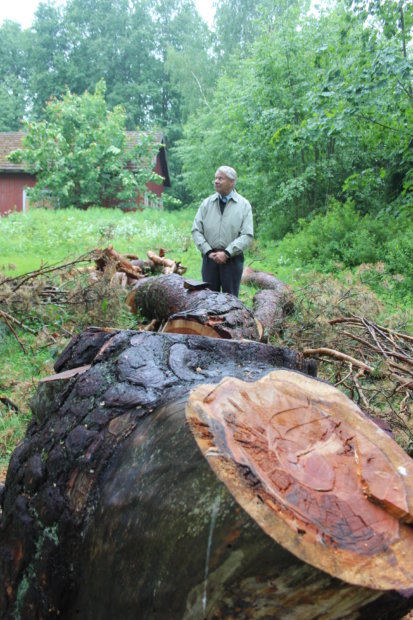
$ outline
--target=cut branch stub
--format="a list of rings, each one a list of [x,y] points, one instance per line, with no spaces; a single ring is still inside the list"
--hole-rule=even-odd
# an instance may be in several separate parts
[[[279,370],[269,374],[252,385],[235,378],[224,379],[218,386],[206,385],[197,387],[188,399],[187,416],[198,445],[215,473],[228,488],[239,503],[271,537],[303,560],[349,583],[381,590],[407,590],[413,587],[413,555],[406,551],[413,546],[413,530],[406,523],[413,522],[413,462],[395,442],[364,415],[354,403],[332,386],[290,371]]]
[[[212,291],[201,286],[195,286],[193,281],[186,285],[183,278],[175,274],[151,277],[140,281],[129,295],[126,302],[135,314],[140,310],[145,317],[150,320],[155,319],[166,322],[163,331],[169,333],[176,333],[193,334],[218,338],[231,339],[247,339],[256,341],[260,340],[259,324],[250,310],[238,299],[232,295]]]

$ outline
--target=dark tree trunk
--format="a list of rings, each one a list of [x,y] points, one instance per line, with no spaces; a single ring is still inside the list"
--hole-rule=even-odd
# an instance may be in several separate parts
[[[178,333],[195,334],[218,338],[260,340],[260,328],[251,311],[238,299],[232,295],[212,291],[202,286],[198,287],[176,274],[148,278],[139,282],[128,297],[127,302],[133,312],[140,311],[148,320],[155,319],[166,322],[162,330],[167,333]]]
[[[413,604],[405,587],[413,585],[409,551],[413,533],[405,523],[411,513],[410,459],[396,447],[388,448],[376,429],[348,399],[330,396],[335,389],[307,376],[315,373],[314,364],[292,351],[249,341],[234,341],[186,335],[115,331],[103,332],[93,329],[75,338],[55,365],[59,373],[42,381],[32,403],[33,419],[25,439],[12,456],[7,477],[0,531],[0,605],[5,619],[150,620],[280,618],[303,620],[321,618],[400,618]],[[353,516],[348,498],[323,498],[343,485],[332,483],[331,468],[339,479],[347,453],[354,459],[357,450],[369,510],[365,514],[376,514],[368,497],[384,506],[382,515],[373,519],[371,536],[356,518],[361,500],[359,490]],[[369,452],[364,441],[352,437],[357,434],[377,440],[378,452]],[[383,573],[383,557],[389,560],[388,578]],[[374,472],[378,470],[383,489],[376,482]],[[386,526],[390,514],[394,520],[389,531]],[[303,463],[304,471],[296,473],[297,463]]]
[[[137,432],[144,418],[153,414],[156,409],[180,398],[185,398],[195,385],[213,380],[217,382],[225,376],[245,377],[251,380],[264,374],[274,367],[298,368],[306,372],[315,372],[314,362],[301,359],[296,352],[250,342],[240,342],[180,335],[111,331],[90,329],[74,339],[56,363],[59,374],[41,383],[32,403],[33,418],[24,441],[15,451],[10,461],[3,500],[3,512],[0,530],[0,609],[4,610],[3,618],[59,618],[82,584],[82,573],[88,569],[79,563],[84,536],[105,492],[101,485],[104,478],[125,448],[127,437]],[[193,456],[177,453],[176,460],[191,460]],[[137,480],[124,481],[125,488]]]

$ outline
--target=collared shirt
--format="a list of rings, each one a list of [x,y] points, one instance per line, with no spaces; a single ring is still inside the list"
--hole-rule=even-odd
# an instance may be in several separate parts
[[[253,222],[251,205],[245,198],[233,190],[230,195],[222,214],[219,204],[220,195],[215,193],[203,201],[195,217],[192,229],[192,236],[195,244],[199,251],[204,255],[213,250],[224,250],[230,256],[235,256],[243,252],[251,243],[253,239]]]
[[[219,194],[220,199],[224,201],[226,203],[234,194],[234,190],[233,190],[226,196],[221,196],[223,195]]]

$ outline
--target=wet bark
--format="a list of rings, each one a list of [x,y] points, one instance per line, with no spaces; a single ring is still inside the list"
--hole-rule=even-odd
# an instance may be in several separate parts
[[[229,294],[213,292],[206,288],[200,288],[177,275],[167,275],[156,277],[151,277],[139,282],[128,297],[127,302],[133,312],[141,312],[148,320],[155,319],[164,322],[163,331],[167,333],[178,333],[195,334],[218,338],[260,340],[260,330],[252,312],[237,298]]]
[[[145,443],[145,432],[139,430],[142,422],[168,403],[186,397],[194,386],[207,381],[217,382],[225,376],[237,376],[252,380],[274,367],[284,366],[315,373],[314,362],[303,360],[296,352],[252,342],[240,342],[180,335],[111,331],[89,329],[74,339],[56,363],[58,374],[42,381],[32,402],[33,418],[24,441],[14,452],[8,469],[0,529],[0,607],[5,619],[61,618],[78,592],[80,598],[82,587],[93,590],[93,584],[82,581],[89,568],[82,561],[84,540],[94,528],[93,523],[105,491],[104,480],[118,469],[118,458],[129,450],[128,438],[135,434]],[[140,477],[136,478],[136,468],[130,478],[126,467],[122,489],[134,488],[138,491]],[[194,456],[178,450],[173,454],[178,468],[181,461],[190,463]],[[122,543],[111,539],[110,527],[104,538],[115,548]],[[145,563],[136,547],[136,560],[144,571]],[[156,587],[158,576],[151,575],[151,585],[146,583],[145,588]],[[129,570],[118,556],[120,574]],[[153,616],[149,606],[144,613],[149,617],[164,617],[161,612]],[[74,617],[95,618],[87,610]],[[113,586],[102,583],[97,588],[101,592]],[[89,579],[99,583],[99,571]],[[134,598],[132,592],[125,591],[125,599]],[[125,526],[121,505],[118,516]],[[157,449],[161,458],[165,448],[159,445]],[[174,543],[170,540],[169,555],[173,553]],[[182,426],[187,429],[185,419],[180,417]],[[155,509],[165,515],[162,505]],[[199,452],[193,439],[192,450]],[[107,617],[103,607],[100,617]],[[127,577],[121,575],[119,584]]]
[[[354,430],[374,440],[396,470],[410,474],[411,466],[396,449],[394,458],[387,452],[378,428],[329,391],[335,389],[307,376],[315,373],[314,364],[293,351],[253,342],[216,339],[187,335],[115,331],[107,332],[91,329],[75,338],[56,364],[57,375],[43,379],[32,402],[33,419],[23,444],[13,454],[7,477],[0,528],[0,607],[6,620],[39,618],[148,620],[282,618],[297,620],[346,617],[400,618],[413,604],[406,586],[413,585],[413,575],[406,557],[398,567],[397,542],[399,536],[399,551],[411,548],[411,529],[405,523],[411,510],[411,491],[407,481],[398,493],[383,494],[373,475],[379,465],[385,473],[383,488],[389,489],[400,483],[380,462],[373,463],[364,443],[351,437]],[[320,503],[333,487],[329,466],[339,477],[347,453],[354,455],[357,448],[366,496],[385,506],[384,516],[376,518],[371,538],[359,527],[361,548],[357,551],[357,524],[347,506],[337,523],[345,499],[331,500],[326,511]],[[387,583],[377,558],[382,552],[390,560]],[[309,503],[300,484],[312,489],[317,500]],[[399,527],[380,527],[391,514]],[[336,470],[329,460],[332,454],[340,456]],[[319,559],[331,555],[330,569]],[[281,380],[270,372],[283,367]],[[305,464],[302,472],[296,472],[299,461]],[[376,560],[380,579],[374,581]],[[353,577],[361,571],[360,583]],[[353,561],[360,570],[351,570]]]

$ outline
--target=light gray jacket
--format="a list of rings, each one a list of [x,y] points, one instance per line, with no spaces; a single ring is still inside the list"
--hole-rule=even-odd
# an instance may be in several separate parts
[[[219,194],[215,193],[203,201],[195,217],[192,228],[192,237],[197,248],[204,256],[211,250],[225,250],[231,257],[240,254],[253,242],[253,221],[251,204],[243,197],[235,191],[228,201],[222,215],[219,204]]]

